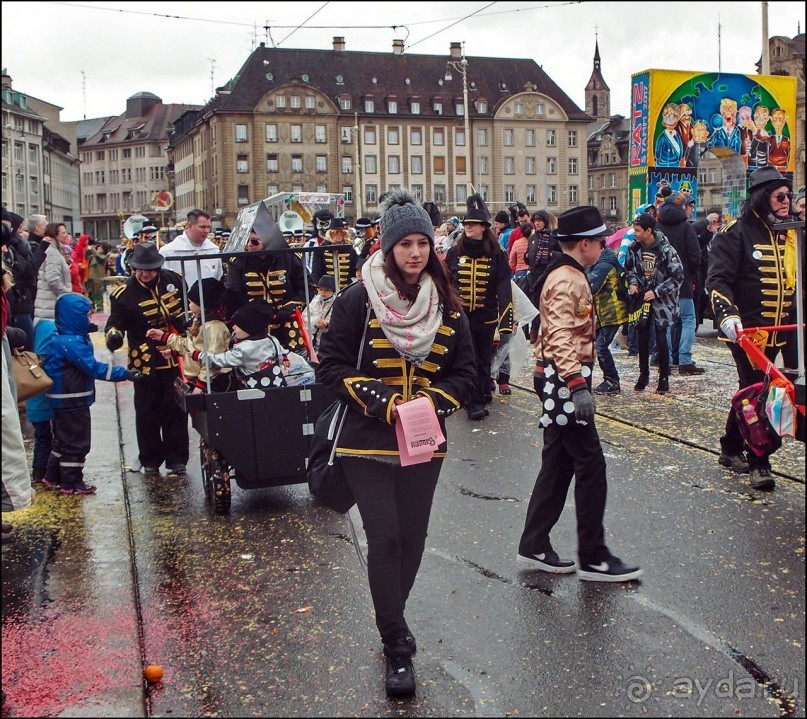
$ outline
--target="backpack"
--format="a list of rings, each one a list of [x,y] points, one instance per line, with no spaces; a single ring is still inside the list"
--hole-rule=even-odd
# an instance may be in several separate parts
[[[766,414],[766,403],[770,382],[767,376],[764,381],[753,384],[740,390],[734,394],[731,403],[732,414],[745,443],[751,451],[758,456],[770,455],[781,447],[781,439],[772,426]]]

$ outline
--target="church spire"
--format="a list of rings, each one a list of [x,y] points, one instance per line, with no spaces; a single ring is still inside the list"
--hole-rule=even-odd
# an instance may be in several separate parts
[[[602,76],[600,52],[598,42],[598,35],[597,28],[595,28],[595,49],[592,74],[585,88],[585,99],[586,113],[598,120],[608,120],[610,116],[610,89]]]

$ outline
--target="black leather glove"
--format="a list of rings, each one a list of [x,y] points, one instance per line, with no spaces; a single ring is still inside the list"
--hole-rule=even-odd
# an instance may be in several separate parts
[[[92,322],[90,322],[88,328],[88,332],[91,332],[90,333],[99,331],[99,329],[98,325]]]
[[[543,374],[539,374],[538,372],[534,372],[533,377],[533,383],[534,389],[536,393],[539,397],[542,397],[545,384],[545,378]]]
[[[142,372],[135,370],[129,370],[128,373],[127,379],[133,382],[137,382],[143,379],[146,376]]]
[[[595,413],[595,404],[593,396],[587,388],[576,392],[572,396],[575,409],[575,418],[580,421],[589,421],[593,420]]]
[[[107,334],[106,339],[106,345],[109,350],[113,352],[121,348],[124,342],[122,334],[115,330],[112,330]]]

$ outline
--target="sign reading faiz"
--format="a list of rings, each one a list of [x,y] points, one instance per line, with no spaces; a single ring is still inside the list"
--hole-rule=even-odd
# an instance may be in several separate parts
[[[631,127],[630,150],[630,168],[637,168],[646,166],[648,157],[648,121],[649,99],[649,77],[647,73],[633,76],[631,96]]]

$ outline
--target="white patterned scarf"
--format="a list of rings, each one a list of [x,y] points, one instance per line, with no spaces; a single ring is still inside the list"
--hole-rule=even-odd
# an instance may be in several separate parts
[[[411,304],[401,297],[394,285],[388,278],[384,270],[384,259],[381,252],[377,251],[371,256],[362,269],[362,280],[367,291],[369,300],[384,333],[398,353],[407,360],[419,366],[429,354],[436,334],[442,322],[442,312],[439,306],[439,298],[436,287],[430,275],[424,272],[421,276],[420,287],[416,300]]]

